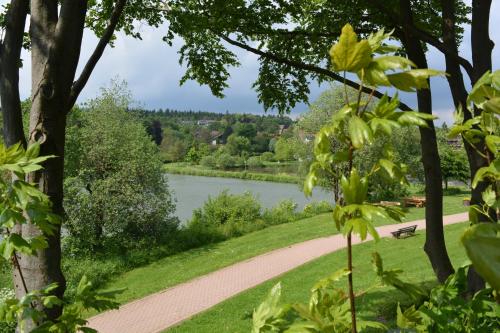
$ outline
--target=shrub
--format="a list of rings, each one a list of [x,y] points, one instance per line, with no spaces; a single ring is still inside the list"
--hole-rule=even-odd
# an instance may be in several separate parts
[[[258,156],[253,156],[249,158],[248,157],[247,163],[248,167],[252,167],[254,168],[258,167],[262,167],[263,165],[261,158]]]
[[[271,152],[266,152],[262,153],[260,157],[261,157],[261,161],[265,162],[269,162],[274,160],[274,154]]]
[[[375,180],[369,187],[369,199],[374,202],[386,200],[399,200],[404,197],[409,195],[409,188],[407,185],[403,185],[398,183],[388,184],[387,182]]]
[[[313,202],[309,204],[304,207],[303,212],[304,217],[309,217],[314,216],[320,214],[332,212],[334,207],[330,202],[326,201],[320,201],[318,202]]]
[[[226,153],[223,153],[218,156],[216,163],[217,168],[224,169],[229,169],[235,167],[237,163],[236,158]]]
[[[65,179],[65,199],[64,204],[67,215],[66,227],[69,234],[66,240],[67,249],[78,252],[89,252],[102,251],[111,249],[119,251],[138,247],[162,240],[177,227],[177,218],[173,217],[175,206],[163,169],[163,165],[156,146],[147,133],[143,125],[128,113],[125,106],[117,102],[121,97],[105,95],[89,103],[88,109],[82,112],[79,127],[75,128],[70,139],[86,143],[79,147],[78,153],[69,153],[68,158],[78,159],[71,165],[77,165],[72,177]]]
[[[266,224],[273,225],[287,223],[292,222],[296,220],[300,217],[299,213],[295,210],[297,209],[297,204],[291,200],[287,199],[282,201],[275,207],[266,210],[263,216],[264,220],[265,220]]]
[[[230,195],[227,190],[222,192],[216,197],[209,197],[202,208],[196,209],[193,214],[193,218],[189,224],[188,228],[199,232],[203,231],[209,234],[221,235],[225,237],[232,237],[241,235],[251,231],[259,229],[264,226],[261,217],[261,208],[260,204],[252,194],[248,193],[239,195],[231,194]]]
[[[209,155],[201,158],[200,163],[202,166],[210,168],[215,168],[217,164],[217,160],[214,156],[210,155]]]
[[[5,300],[15,298],[15,294],[13,290],[12,289],[4,288],[0,288],[0,307]],[[16,325],[17,324],[13,323],[0,322],[0,333],[14,333],[15,331]]]

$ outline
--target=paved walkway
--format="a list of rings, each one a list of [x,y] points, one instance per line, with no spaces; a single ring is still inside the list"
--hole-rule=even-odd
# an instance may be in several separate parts
[[[310,240],[266,253],[227,267],[124,305],[118,310],[109,311],[90,318],[88,325],[102,333],[153,333],[160,332],[237,294],[278,276],[310,261],[340,249],[346,247],[346,241],[341,234]],[[402,227],[417,224],[419,229],[425,228],[425,220],[420,220],[394,225],[381,226],[377,228],[381,237],[390,237],[390,232]],[[444,224],[450,224],[467,221],[468,217],[467,213],[444,216]],[[360,239],[353,239],[353,244],[359,243]]]

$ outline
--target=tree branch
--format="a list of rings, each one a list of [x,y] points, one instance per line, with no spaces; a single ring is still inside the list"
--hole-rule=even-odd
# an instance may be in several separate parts
[[[472,77],[473,70],[473,66],[466,58],[460,57],[458,53],[451,49],[437,38],[433,36],[427,32],[416,27],[412,22],[408,22],[402,19],[401,16],[395,13],[390,9],[385,6],[381,0],[375,0],[376,5],[380,8],[380,10],[387,14],[390,19],[396,24],[407,29],[411,32],[412,35],[424,42],[434,47],[440,51],[445,55],[452,57],[462,66],[470,77]]]
[[[360,85],[357,83],[348,79],[344,79],[341,75],[327,69],[311,64],[309,64],[299,61],[292,60],[280,57],[272,53],[260,50],[252,47],[244,43],[231,39],[224,35],[216,33],[219,37],[228,43],[258,55],[264,58],[296,68],[326,76],[335,80],[346,84],[346,85],[358,90],[360,89]],[[402,111],[412,111],[413,109],[404,103],[400,102],[399,107]],[[372,92],[374,97],[381,98],[385,95],[381,92],[376,90]],[[363,86],[361,89],[364,93],[371,94],[373,89]]]
[[[2,104],[4,141],[8,147],[19,142],[26,147],[26,141],[23,128],[21,105],[19,91],[19,70],[21,63],[20,57],[26,20],[29,9],[29,0],[12,0],[6,15],[5,26],[5,37],[0,47],[0,99]]]
[[[113,10],[108,24],[103,35],[100,39],[94,51],[88,60],[78,79],[73,84],[67,105],[67,110],[68,112],[75,103],[77,98],[88,81],[97,63],[103,54],[106,47],[114,34],[116,27],[128,0],[118,0]]]
[[[63,97],[66,102],[70,93],[79,60],[87,9],[87,0],[80,0],[78,1],[62,1],[59,17],[55,31],[55,51],[57,67],[58,75],[61,79],[60,89]]]

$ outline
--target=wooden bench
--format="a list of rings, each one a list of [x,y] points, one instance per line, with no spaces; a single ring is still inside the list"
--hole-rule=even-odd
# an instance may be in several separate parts
[[[381,201],[375,205],[387,207],[394,206],[400,206],[401,204],[400,202],[388,201]]]
[[[414,206],[418,208],[424,207],[426,203],[426,201],[425,197],[412,197],[410,198],[404,198],[403,201],[403,206],[405,207]]]
[[[415,235],[415,230],[416,232],[417,225],[415,225],[411,226],[402,228],[390,233],[396,238],[404,238],[409,237]]]

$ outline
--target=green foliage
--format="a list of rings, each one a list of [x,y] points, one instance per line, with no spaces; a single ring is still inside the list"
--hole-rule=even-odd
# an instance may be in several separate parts
[[[311,300],[308,306],[299,305],[287,306],[280,311],[268,308],[276,307],[277,296],[272,294],[254,314],[254,332],[310,331],[315,332],[355,332],[371,328],[385,329],[381,323],[365,322],[356,317],[352,270],[351,238],[353,234],[365,240],[369,233],[372,238],[378,241],[379,235],[373,224],[377,218],[400,221],[404,214],[399,208],[380,206],[367,203],[369,184],[374,174],[379,175],[390,183],[408,184],[405,173],[406,166],[396,161],[389,141],[384,145],[382,153],[362,175],[353,167],[354,155],[362,153],[363,148],[368,147],[381,138],[390,137],[394,129],[411,126],[426,126],[433,116],[416,112],[397,112],[399,102],[396,95],[391,101],[385,94],[372,109],[368,109],[372,94],[364,101],[361,89],[354,100],[345,95],[345,105],[333,114],[316,135],[313,148],[314,160],[304,183],[304,193],[309,196],[324,172],[340,179],[342,198],[338,200],[333,211],[333,219],[337,228],[348,238],[348,252],[347,269],[336,272],[330,277],[319,282],[312,290]],[[413,63],[407,59],[393,54],[396,48],[383,46],[381,42],[391,36],[382,30],[360,41],[348,23],[343,28],[339,41],[330,48],[330,59],[333,70],[353,73],[359,77],[361,84],[374,87],[381,86],[391,86],[401,90],[410,91],[427,87],[428,77],[444,74],[433,70],[412,69]],[[381,277],[381,285],[390,284],[422,296],[422,292],[401,281],[397,276],[401,271],[384,271],[381,258],[376,254],[375,259],[377,276]],[[332,287],[331,283],[343,276],[349,276],[347,294],[341,289]],[[339,163],[347,163],[347,173],[334,167]],[[296,317],[288,321],[285,316]],[[373,56],[374,52],[382,56]]]
[[[68,141],[86,142],[79,147],[78,154],[70,151],[68,157],[78,159],[71,164],[79,166],[65,181],[65,208],[67,215],[66,227],[70,235],[65,240],[70,251],[96,251],[129,249],[160,241],[168,237],[177,226],[178,220],[172,216],[175,207],[162,166],[157,147],[151,140],[141,123],[127,113],[126,108],[130,100],[126,91],[121,87],[114,87],[110,90],[104,90],[101,97],[90,102],[81,113],[78,128],[72,131],[72,136],[68,136]]]
[[[217,164],[217,158],[211,155],[209,155],[201,158],[200,163],[202,166],[210,168],[215,168]]]
[[[479,169],[473,177],[472,184],[473,189],[481,183],[484,189],[482,193],[482,203],[474,203],[470,206],[469,215],[472,224],[476,224],[483,220],[493,223],[492,225],[472,225],[462,236],[462,242],[475,269],[498,293],[500,289],[500,258],[494,255],[500,247],[500,231],[498,227],[497,220],[500,213],[500,196],[498,186],[500,179],[500,156],[499,151],[500,135],[500,120],[498,116],[500,112],[500,70],[492,73],[487,72],[476,82],[469,95],[467,101],[471,109],[477,108],[482,111],[465,122],[459,108],[456,118],[456,123],[450,131],[450,136],[462,135],[465,140],[482,156],[488,161],[488,165]]]
[[[333,211],[334,207],[332,204],[326,201],[322,201],[318,202],[314,202],[305,206],[303,212],[306,216],[312,216],[324,213],[328,213]]]
[[[270,162],[274,160],[274,155],[271,151],[262,153],[260,157],[262,162]]]
[[[189,223],[188,228],[198,230],[207,230],[207,232],[217,233],[225,237],[232,237],[241,235],[248,232],[262,228],[263,224],[261,217],[262,210],[258,201],[252,194],[248,193],[238,195],[234,194],[230,194],[225,190],[215,197],[209,197],[202,208],[196,209],[193,213],[193,218]]]
[[[297,211],[297,204],[290,200],[287,199],[280,202],[274,207],[265,211],[262,216],[263,220],[265,221],[267,225],[271,225],[287,223],[295,221],[301,217]]]
[[[30,255],[35,255],[38,250],[48,247],[44,235],[51,235],[60,223],[59,217],[51,212],[51,204],[48,196],[43,193],[34,186],[24,180],[28,173],[42,168],[41,163],[53,156],[42,157],[38,156],[40,149],[39,143],[35,143],[26,150],[19,144],[7,148],[1,143],[0,148],[0,230],[3,237],[0,241],[0,258],[9,261],[16,251]],[[29,224],[33,225],[40,229],[43,234],[27,239],[15,233],[9,232],[18,224]]]
[[[247,163],[246,161],[248,167],[254,168],[263,167],[264,165],[264,164],[260,156],[250,156],[252,157],[248,158]]]
[[[15,298],[15,294],[13,290],[5,288],[0,288],[0,307],[2,307],[6,300]],[[14,333],[16,328],[17,324],[16,322],[9,323],[0,321],[0,333]]]
[[[347,333],[352,331],[351,324],[351,316],[349,304],[349,298],[346,292],[334,285],[351,273],[347,269],[342,269],[335,272],[329,276],[317,282],[311,289],[311,296],[308,304],[280,304],[281,288],[280,284],[275,285],[265,300],[254,310],[253,317],[253,333],[266,332],[342,332]],[[363,320],[356,322],[361,329],[386,329],[386,326],[381,323]]]
[[[3,303],[0,303],[0,320],[9,323],[18,323],[18,327],[21,333],[26,332],[26,322],[32,320],[38,324],[36,328],[30,331],[32,333],[55,333],[98,332],[93,329],[86,326],[87,322],[82,316],[84,312],[93,309],[100,311],[118,308],[118,304],[114,300],[115,296],[122,291],[95,292],[92,283],[87,280],[85,275],[78,285],[76,293],[74,298],[69,300],[61,300],[51,293],[57,288],[57,284],[52,284],[41,290],[31,291],[19,299],[13,298],[6,299]],[[48,320],[45,313],[32,306],[37,303],[43,304],[46,308],[50,309],[56,306],[64,305],[62,314],[54,321]]]
[[[418,307],[414,305],[403,311],[398,305],[397,314],[397,321],[398,327],[405,329],[409,329],[416,332],[472,332],[497,332],[500,328],[500,307],[495,301],[492,290],[488,288],[480,291],[473,296],[471,300],[463,297],[467,290],[466,267],[460,267],[455,274],[451,275],[443,285],[438,286],[431,290],[428,300]]]
[[[169,173],[200,176],[232,178],[274,182],[285,183],[292,183],[297,184],[300,180],[297,176],[280,173],[276,174],[255,172],[239,171],[213,170],[205,168],[200,168],[191,166],[181,165],[182,166],[176,165],[168,164],[163,167]]]
[[[28,173],[42,168],[41,164],[52,156],[39,157],[40,146],[36,142],[25,151],[19,143],[8,148],[0,144],[0,185],[2,194],[0,198],[0,230],[3,236],[0,240],[0,246],[1,260],[9,261],[20,253],[31,255],[36,255],[38,250],[48,247],[46,236],[51,235],[60,223],[60,218],[52,213],[50,199],[33,184],[24,181]],[[117,308],[117,303],[112,300],[117,292],[100,293],[94,291],[91,283],[84,276],[78,286],[74,299],[59,299],[53,292],[58,288],[57,284],[52,284],[40,290],[25,291],[25,295],[18,299],[10,293],[3,293],[0,298],[0,328],[8,330],[13,326],[17,326],[20,332],[26,332],[26,321],[34,321],[38,326],[30,332],[48,333],[93,332],[95,331],[85,326],[87,322],[82,316],[83,311],[90,309],[104,310]],[[10,231],[18,224],[31,224],[40,230],[40,235],[28,239]],[[64,305],[62,314],[53,321],[47,319],[45,312],[39,310],[35,304],[41,304],[48,309],[58,306]],[[20,270],[16,260],[12,260],[14,270]]]
[[[302,144],[294,138],[290,138],[280,137],[276,142],[274,148],[275,155],[275,159],[279,161],[287,161],[296,160],[297,156],[296,146]]]
[[[193,145],[188,151],[185,158],[185,161],[194,164],[198,164],[200,161],[202,157],[199,151]]]
[[[231,155],[240,155],[245,152],[249,152],[251,143],[249,139],[247,137],[243,136],[238,136],[237,134],[233,134],[228,137],[227,143],[224,148]]]
[[[216,167],[220,169],[228,169],[236,167],[238,164],[238,159],[234,156],[231,155],[227,153],[220,153],[216,158]]]

